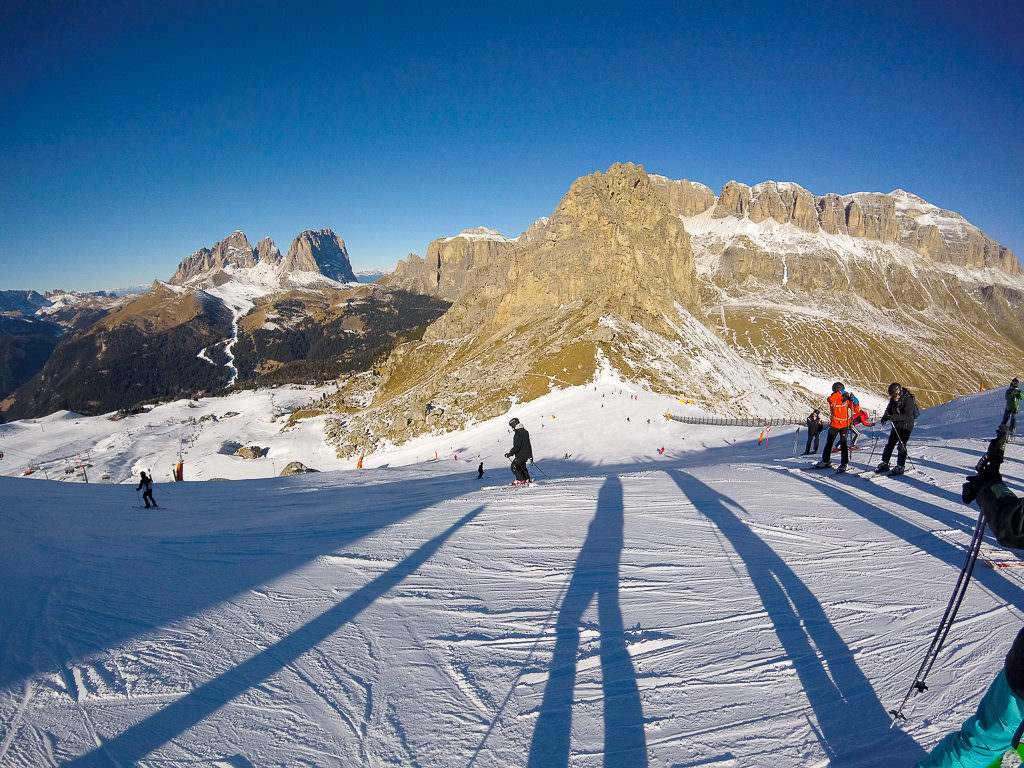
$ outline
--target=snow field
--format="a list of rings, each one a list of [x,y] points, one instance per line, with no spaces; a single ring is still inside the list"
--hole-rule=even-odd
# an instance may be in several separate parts
[[[510,479],[502,455],[511,443],[506,417],[366,458],[364,471],[156,485],[160,511],[140,510],[130,489],[118,484],[0,481],[0,765],[637,766],[877,766],[880,761],[909,765],[972,712],[1021,623],[1022,569],[980,567],[925,693],[910,700],[907,726],[891,730],[887,713],[905,694],[949,598],[977,513],[959,502],[959,485],[984,448],[1002,411],[1001,391],[978,394],[925,412],[910,444],[917,472],[898,478],[837,477],[802,471],[809,458],[794,458],[792,430],[757,445],[758,430],[693,427],[655,418],[671,402],[613,381],[553,394],[510,411],[528,426],[543,475],[529,488],[492,487]],[[96,469],[167,463],[163,445],[186,414],[240,410],[239,416],[204,424],[194,445],[196,471],[249,473],[280,451],[309,457],[319,450],[316,424],[278,435],[268,418],[291,397],[297,405],[319,393],[299,388],[209,401],[163,405],[128,439],[125,423],[65,416],[4,426],[2,443],[53,453],[90,446]],[[267,457],[251,461],[199,453],[225,439],[233,420],[272,447]],[[1003,475],[1020,492],[1024,451],[1011,445]],[[853,458],[863,465],[872,448],[870,432]],[[488,474],[478,483],[474,469],[482,458]]]

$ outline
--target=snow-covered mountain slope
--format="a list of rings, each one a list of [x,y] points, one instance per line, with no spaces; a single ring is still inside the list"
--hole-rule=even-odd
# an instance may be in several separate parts
[[[319,391],[293,387],[196,403],[178,402],[118,422],[64,416],[0,426],[4,472],[18,456],[93,449],[90,481],[105,465],[113,482],[49,482],[0,476],[0,763],[6,766],[79,765],[549,766],[845,766],[910,765],[967,716],[998,669],[1021,620],[1024,568],[979,568],[925,693],[911,700],[904,728],[890,729],[887,710],[900,702],[937,625],[961,565],[977,512],[959,503],[959,487],[1001,414],[1001,391],[981,393],[924,412],[910,444],[915,472],[901,478],[837,477],[800,471],[802,436],[777,428],[759,443],[759,429],[696,427],[663,419],[687,406],[609,380],[550,394],[512,410],[531,430],[538,485],[507,489],[508,416],[367,457],[363,469],[273,479],[270,463],[294,457],[324,470],[316,420],[278,434],[273,414],[315,398]],[[185,477],[264,477],[229,483],[157,483],[158,510],[140,509],[128,473],[133,466],[153,468],[164,479],[185,426],[193,429]],[[238,435],[271,447],[265,457],[247,462],[207,451]],[[1024,483],[1024,449],[1011,444],[1002,473],[1019,493]],[[855,456],[861,465],[873,449],[870,433]]]

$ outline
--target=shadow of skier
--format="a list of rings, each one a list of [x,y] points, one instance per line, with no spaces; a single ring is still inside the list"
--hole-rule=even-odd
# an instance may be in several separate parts
[[[858,666],[850,649],[833,626],[815,595],[777,553],[751,530],[732,510],[740,507],[699,480],[678,470],[667,472],[695,507],[721,530],[745,565],[753,585],[771,621],[784,653],[790,660],[817,721],[820,742],[832,766],[877,766],[879,754],[894,763],[911,764],[926,754],[904,731],[890,728],[890,719],[868,680]]]
[[[556,620],[556,642],[543,697],[529,752],[528,768],[559,768],[569,764],[573,696],[580,643],[579,631],[583,614],[596,597],[600,639],[600,662],[603,686],[604,728],[604,767],[609,768],[642,768],[648,764],[642,711],[635,670],[627,648],[619,599],[619,566],[624,540],[624,506],[621,480],[613,476],[606,480],[599,493],[596,512],[576,562],[574,572]]]

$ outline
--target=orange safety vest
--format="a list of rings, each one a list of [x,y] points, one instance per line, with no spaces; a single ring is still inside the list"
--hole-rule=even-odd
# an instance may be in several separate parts
[[[848,403],[843,398],[843,392],[835,392],[826,400],[829,404],[831,412],[831,420],[830,425],[832,428],[841,429],[849,426],[851,419],[850,408]]]

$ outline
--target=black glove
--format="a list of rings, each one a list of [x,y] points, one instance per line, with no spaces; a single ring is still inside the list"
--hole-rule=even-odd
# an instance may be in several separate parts
[[[1001,476],[997,469],[992,470],[967,477],[962,487],[962,499],[965,504],[970,504],[976,499],[981,490],[990,485],[1003,482]]]
[[[504,455],[506,459],[507,458],[511,457],[511,453],[507,453]]]
[[[1000,427],[997,437],[991,441],[985,453],[975,467],[976,474],[968,477],[962,487],[962,498],[965,504],[969,504],[974,501],[981,490],[990,485],[1002,481],[999,469],[1004,458],[1005,446],[1008,434],[1004,427]]]
[[[880,419],[880,423],[884,424],[891,420],[889,418],[888,416],[884,416]]]

